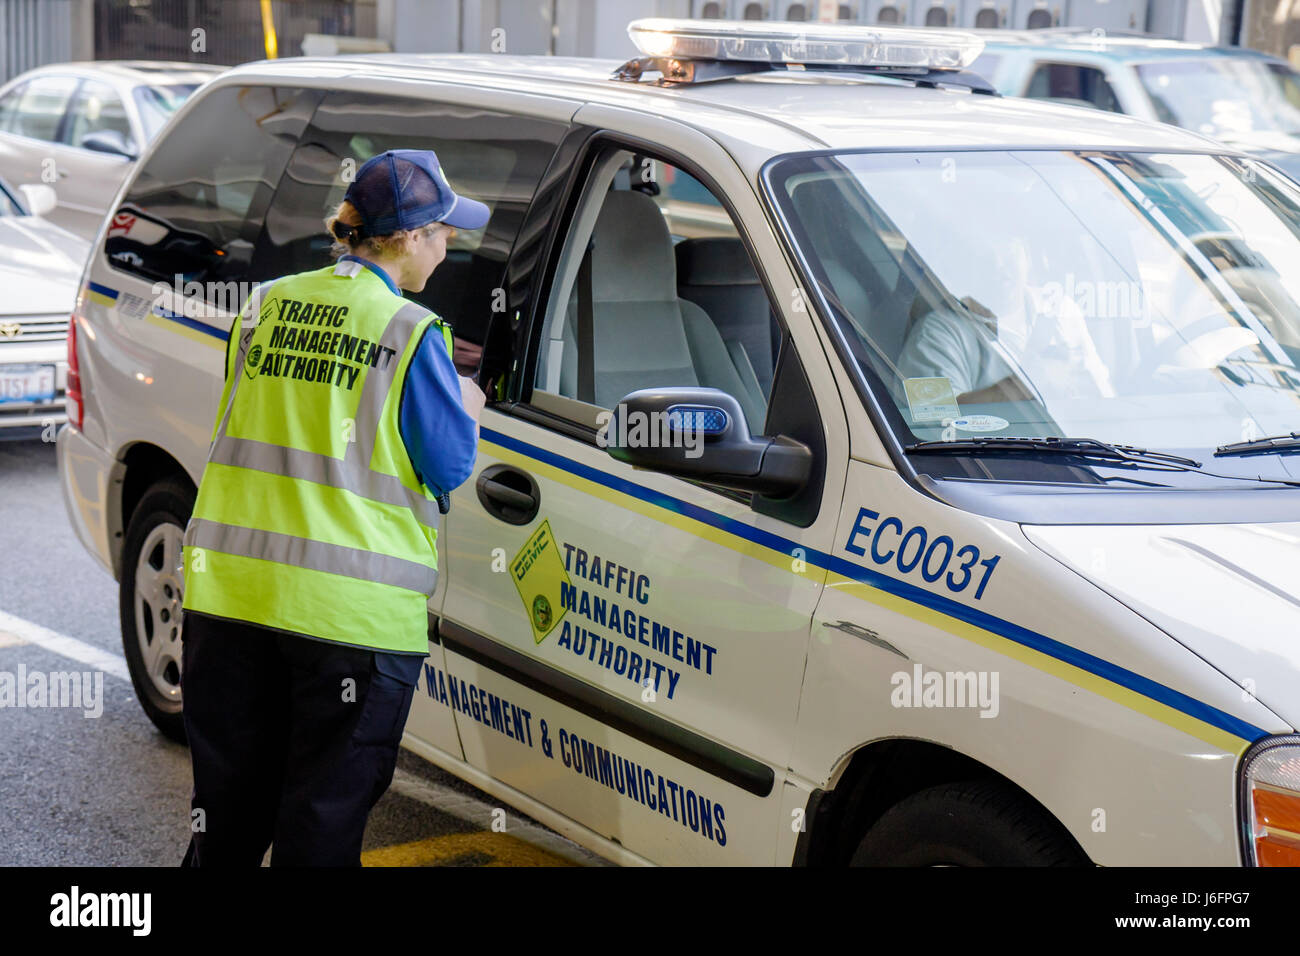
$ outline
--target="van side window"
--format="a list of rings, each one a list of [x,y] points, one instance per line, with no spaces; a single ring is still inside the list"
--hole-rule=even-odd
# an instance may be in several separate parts
[[[718,388],[738,399],[752,433],[762,434],[780,333],[767,294],[729,212],[702,182],[670,163],[612,148],[597,158],[558,264],[547,304],[532,404],[589,425],[598,409],[614,407],[625,394],[643,388],[697,386]]]
[[[1066,104],[1088,106],[1107,111],[1122,112],[1112,89],[1101,70],[1083,65],[1060,63],[1044,63],[1037,66],[1026,89],[1025,97],[1049,100]]]
[[[273,275],[290,274],[328,266],[332,241],[325,228],[325,219],[340,203],[353,173],[369,158],[390,149],[433,149],[455,191],[488,204],[492,217],[483,229],[458,232],[448,245],[447,257],[432,275],[423,291],[410,296],[443,317],[454,329],[458,338],[481,346],[492,310],[504,308],[503,269],[535,190],[566,129],[561,123],[424,99],[341,92],[326,96],[289,162],[286,174],[266,216],[266,227],[257,247],[256,261]]]
[[[156,148],[135,179],[107,229],[104,252],[113,267],[162,283],[204,283],[205,298],[211,305],[238,310],[240,295],[231,306],[227,283],[261,281],[274,275],[252,255],[266,210],[289,157],[320,96],[318,91],[249,86],[220,88],[202,96],[183,120]]]

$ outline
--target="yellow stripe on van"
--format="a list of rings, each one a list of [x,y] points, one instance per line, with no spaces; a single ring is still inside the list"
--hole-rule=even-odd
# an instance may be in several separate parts
[[[1076,666],[977,626],[835,573],[830,573],[827,585],[845,594],[876,605],[978,645],[1096,694],[1183,732],[1228,753],[1241,754],[1249,743],[1230,733]]]
[[[175,321],[158,315],[151,311],[143,317],[146,322],[152,325],[182,336],[190,340],[224,352],[226,347],[224,342],[209,334],[205,334]]]
[[[480,439],[480,446],[487,452],[505,462],[514,464],[620,508],[638,513],[653,520],[657,523],[670,526],[769,565],[817,582],[824,582],[827,571],[805,561],[806,572],[795,571],[796,556],[750,541],[639,499],[608,488],[541,461],[495,444],[486,439]]]
[[[827,586],[981,646],[1151,718],[1228,753],[1239,755],[1249,746],[1249,741],[1105,678],[1027,646],[934,609],[808,563],[803,574],[795,570],[795,556],[746,539],[592,481],[480,437],[480,448],[486,453],[608,503],[639,514],[738,553],[812,580],[824,579]]]

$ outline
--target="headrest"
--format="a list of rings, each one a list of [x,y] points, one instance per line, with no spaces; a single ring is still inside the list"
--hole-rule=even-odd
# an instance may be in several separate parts
[[[659,208],[649,196],[637,191],[615,190],[606,194],[593,234],[593,297],[596,301],[619,302],[677,301],[676,270],[668,227]]]
[[[759,280],[743,243],[739,238],[715,237],[683,240],[675,247],[678,282],[684,286],[728,286],[758,284]]]

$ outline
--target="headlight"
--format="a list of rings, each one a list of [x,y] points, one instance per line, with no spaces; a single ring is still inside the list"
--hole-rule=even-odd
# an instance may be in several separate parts
[[[1270,738],[1255,746],[1247,753],[1242,765],[1243,854],[1247,865],[1275,867],[1280,866],[1300,866],[1300,736]]]

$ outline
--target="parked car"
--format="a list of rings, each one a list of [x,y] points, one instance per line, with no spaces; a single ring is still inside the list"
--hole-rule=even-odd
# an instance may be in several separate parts
[[[144,712],[179,737],[184,535],[201,475],[233,459],[207,461],[225,372],[315,380],[326,402],[370,372],[354,336],[309,332],[271,286],[260,320],[242,331],[234,317],[253,284],[329,264],[323,221],[361,160],[391,147],[434,148],[456,190],[491,207],[485,228],[459,234],[418,300],[483,349],[475,374],[488,395],[474,477],[454,492],[446,520],[405,459],[379,461],[438,544],[428,652],[403,744],[615,862],[677,864],[1295,864],[1300,861],[1300,652],[1300,473],[1295,468],[1300,390],[1300,186],[1270,166],[1191,132],[1124,116],[971,92],[984,81],[960,75],[982,44],[959,33],[829,25],[640,20],[629,28],[644,57],[620,63],[497,55],[291,58],[236,67],[188,102],[118,196],[92,251],[71,329],[81,400],[58,439],[61,481],[76,535],[119,583],[124,651]],[[300,483],[334,475],[341,450],[333,438],[289,456],[239,434],[238,414],[222,425],[236,459]],[[322,530],[233,496],[212,525],[233,538],[253,526],[308,552]]]
[[[39,182],[53,185],[59,202],[49,218],[58,225],[91,239],[107,211],[107,204],[142,151],[186,98],[223,68],[198,64],[138,61],[72,62],[46,66],[19,75],[0,88],[0,174],[15,182]]]
[[[1229,144],[1274,163],[1294,177],[1300,177],[1300,76],[1286,60],[1241,47],[1214,47],[1151,37],[1125,36],[1096,36],[1082,32],[1034,31],[980,31],[987,45],[972,69],[987,78],[1001,93],[1122,113],[1186,128]]]
[[[88,241],[63,229],[44,218],[55,206],[54,190],[45,184],[24,184],[16,189],[0,178],[0,336],[0,440],[42,437],[52,441],[58,426],[66,420],[64,401],[66,378],[66,339],[69,316],[72,312],[89,247]]]

